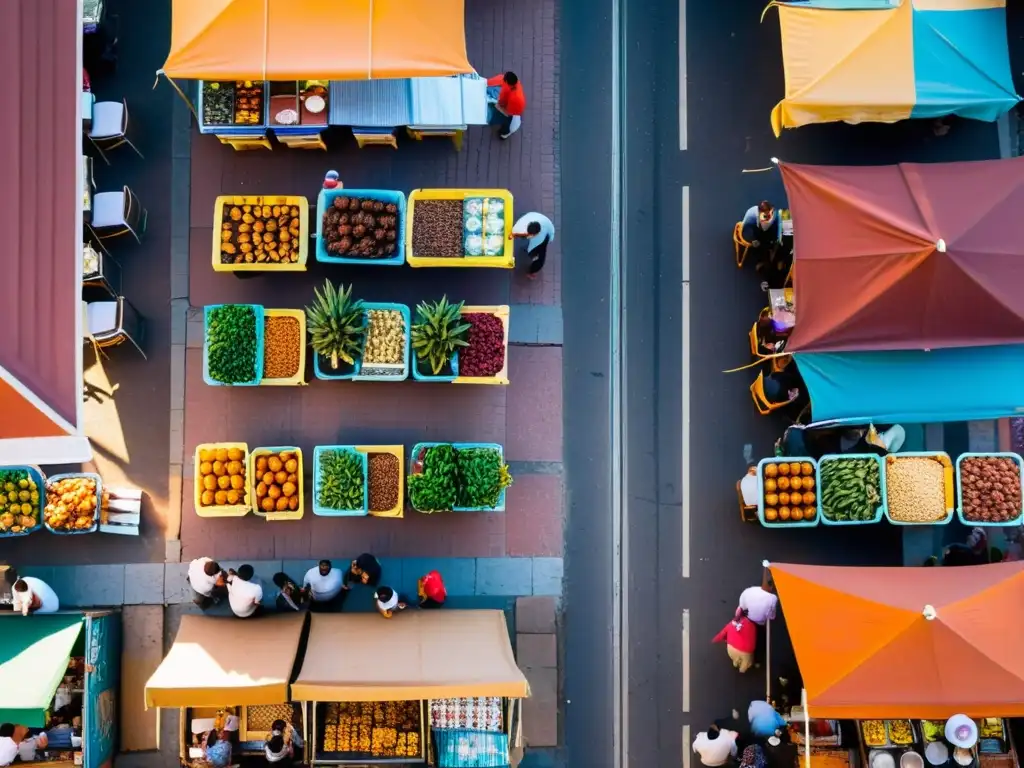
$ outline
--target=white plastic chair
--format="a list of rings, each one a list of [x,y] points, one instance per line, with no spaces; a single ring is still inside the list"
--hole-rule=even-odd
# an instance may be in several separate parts
[[[125,186],[121,192],[105,192],[96,194],[93,199],[92,218],[89,225],[96,237],[101,240],[112,238],[130,232],[141,245],[141,238],[145,231],[149,214],[129,187]]]
[[[106,163],[110,163],[103,150],[111,150],[125,144],[131,147],[140,157],[144,159],[143,155],[133,143],[128,136],[129,119],[126,101],[119,102],[99,102],[94,104],[91,125],[88,135],[90,140]]]
[[[83,341],[92,342],[100,349],[111,346],[116,346],[128,341],[140,352],[144,359],[148,359],[140,344],[143,329],[140,316],[122,295],[114,301],[88,302],[84,315]],[[129,331],[126,321],[140,331],[140,341],[136,339]]]

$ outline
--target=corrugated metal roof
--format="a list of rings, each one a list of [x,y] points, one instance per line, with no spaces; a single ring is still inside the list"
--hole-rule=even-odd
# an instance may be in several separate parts
[[[80,311],[80,287],[77,282],[76,258],[81,242],[76,211],[81,199],[76,181],[80,154],[81,128],[78,115],[81,81],[77,36],[81,33],[76,0],[33,0],[29,2],[0,2],[0,70],[8,75],[1,80],[6,108],[4,139],[0,144],[0,204],[5,225],[0,256],[5,282],[3,299],[0,303],[0,365],[66,421],[76,425],[79,390],[77,316]],[[0,409],[19,406],[0,400]]]

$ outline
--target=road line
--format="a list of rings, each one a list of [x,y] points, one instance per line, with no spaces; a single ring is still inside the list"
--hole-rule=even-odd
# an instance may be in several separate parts
[[[687,69],[686,18],[686,0],[679,0],[679,38],[678,42],[679,54],[678,72],[679,76],[679,133],[680,151],[686,151],[688,147]]]
[[[690,709],[690,620],[689,609],[684,609],[682,615],[682,641],[681,645],[682,653],[682,709],[683,713],[689,713]]]
[[[681,348],[682,370],[681,389],[682,395],[681,418],[682,452],[681,495],[682,533],[681,537],[682,557],[682,576],[685,580],[690,574],[690,367],[690,186],[682,186],[682,309]]]
[[[691,726],[688,724],[683,726],[682,731],[682,768],[690,768],[692,751],[690,746],[691,734]]]

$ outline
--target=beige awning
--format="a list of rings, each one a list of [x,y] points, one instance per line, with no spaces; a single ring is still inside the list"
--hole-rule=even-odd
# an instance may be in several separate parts
[[[170,651],[146,684],[145,697],[147,707],[209,707],[276,704],[288,701],[288,684],[295,662],[306,618],[302,613],[246,619],[184,615]]]
[[[504,614],[497,610],[409,611],[388,620],[374,614],[312,614],[308,645],[297,681],[291,686],[294,701],[382,701],[491,696],[517,698],[529,696],[528,685],[514,658]]]

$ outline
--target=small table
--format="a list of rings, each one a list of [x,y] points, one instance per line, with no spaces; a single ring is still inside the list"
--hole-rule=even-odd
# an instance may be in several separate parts
[[[89,300],[107,300],[107,294],[115,299],[119,296],[121,287],[121,269],[119,263],[109,254],[95,249],[91,244],[87,243],[83,247],[83,297]],[[103,295],[96,296],[99,290],[104,291]]]
[[[769,289],[769,305],[771,309],[773,325],[777,333],[788,333],[796,324],[796,313],[793,289],[788,287],[783,289]]]

